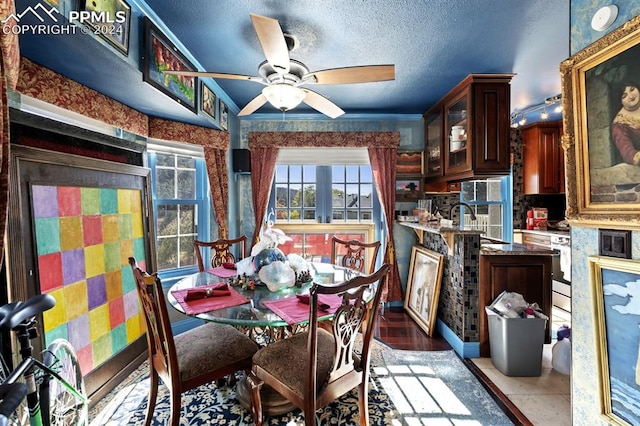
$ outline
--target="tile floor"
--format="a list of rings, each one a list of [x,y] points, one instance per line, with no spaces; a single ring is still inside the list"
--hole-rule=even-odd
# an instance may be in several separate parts
[[[552,368],[552,348],[555,340],[550,344],[544,344],[541,377],[520,377],[506,376],[496,369],[489,358],[477,358],[471,360],[518,408],[534,426],[572,426],[571,413],[570,376],[559,373]],[[563,324],[570,325],[570,317],[554,310],[552,321],[552,328],[555,332]]]

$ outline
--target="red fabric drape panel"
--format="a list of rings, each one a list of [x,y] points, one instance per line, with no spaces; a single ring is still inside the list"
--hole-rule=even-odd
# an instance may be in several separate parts
[[[212,204],[219,227],[218,238],[229,238],[228,231],[227,217],[229,193],[228,188],[229,177],[227,168],[226,151],[210,146],[205,145],[203,148],[208,173],[212,199]]]
[[[251,171],[252,199],[254,208],[255,228],[251,246],[257,242],[259,237],[267,207],[277,159],[279,148],[275,147],[251,147]]]
[[[386,294],[383,293],[383,301],[392,301],[403,300],[402,289],[399,274],[399,270],[396,262],[393,233],[393,223],[395,204],[395,189],[396,171],[395,167],[396,163],[397,148],[387,148],[369,147],[368,152],[376,188],[386,219],[387,242],[385,250],[384,260],[391,265],[390,274]]]
[[[10,140],[9,129],[10,129],[7,93],[9,87],[15,90],[19,73],[20,62],[18,38],[18,34],[12,34],[9,30],[8,34],[4,32],[0,35],[0,115],[0,124],[1,128],[0,141],[0,265],[3,261],[4,251],[4,237],[6,230],[8,207],[9,186]],[[0,0],[0,20],[5,21],[10,16],[15,14],[15,0]],[[5,22],[5,25],[15,25],[15,19]]]

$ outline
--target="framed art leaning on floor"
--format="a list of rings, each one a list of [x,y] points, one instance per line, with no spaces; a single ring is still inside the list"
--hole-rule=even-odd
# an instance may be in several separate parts
[[[443,255],[420,246],[413,246],[409,270],[409,274],[404,305],[405,309],[409,314],[428,335],[432,336],[435,325],[440,288],[443,268]]]

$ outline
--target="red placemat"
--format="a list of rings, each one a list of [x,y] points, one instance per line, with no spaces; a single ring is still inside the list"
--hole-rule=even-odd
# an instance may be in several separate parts
[[[251,302],[249,300],[240,294],[233,288],[229,286],[229,295],[225,296],[211,297],[200,299],[185,301],[184,298],[189,290],[189,289],[176,290],[172,291],[172,294],[181,306],[186,314],[191,315],[195,315],[200,313],[212,311]],[[207,286],[197,287],[200,289],[213,289],[225,283],[216,283]]]
[[[238,274],[236,269],[228,269],[221,266],[215,268],[207,269],[206,272],[210,273],[217,276],[221,278],[227,278],[234,277]]]
[[[264,301],[264,305],[266,306],[279,316],[290,325],[304,321],[308,321],[309,317],[309,304],[301,302],[295,295],[286,298],[275,300]],[[337,295],[319,295],[319,301],[329,305],[329,309],[325,310],[319,310],[319,314],[322,315],[333,314],[335,312],[342,302],[342,298]]]

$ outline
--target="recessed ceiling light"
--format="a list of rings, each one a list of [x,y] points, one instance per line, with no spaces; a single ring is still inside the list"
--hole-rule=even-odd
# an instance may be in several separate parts
[[[591,22],[591,27],[595,30],[600,32],[604,31],[610,27],[616,19],[618,12],[618,7],[615,5],[609,5],[600,8],[594,15]]]

